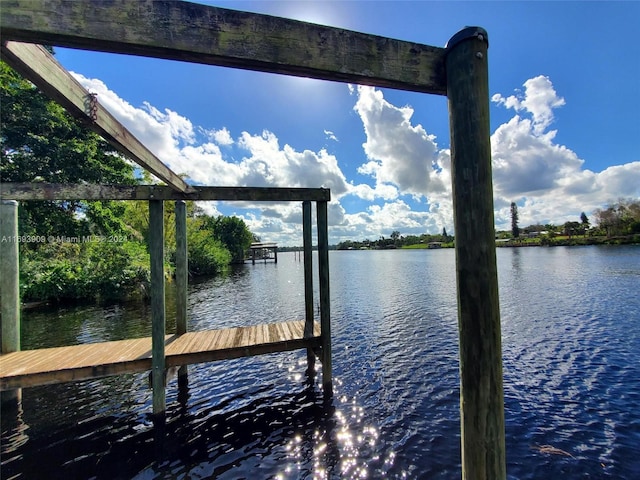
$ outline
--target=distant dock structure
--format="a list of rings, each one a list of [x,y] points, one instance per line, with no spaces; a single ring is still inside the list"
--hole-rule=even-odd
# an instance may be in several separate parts
[[[278,255],[278,247],[276,243],[270,242],[255,242],[250,245],[251,258],[252,264],[255,265],[256,259],[260,260],[264,260],[265,264],[269,260],[273,260],[276,264],[278,260],[277,253]]]

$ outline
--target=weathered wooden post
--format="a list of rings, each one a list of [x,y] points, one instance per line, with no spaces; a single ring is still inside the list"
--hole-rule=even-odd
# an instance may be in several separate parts
[[[487,33],[482,28],[468,27],[452,37],[447,46],[446,69],[450,122],[451,148],[451,164],[453,191],[460,353],[462,460],[462,479],[500,480],[506,478],[503,385],[501,349],[501,336],[494,226],[489,111],[488,72],[487,52],[488,48]]]
[[[165,378],[165,289],[164,266],[164,206],[162,200],[149,200],[149,241],[151,276],[151,304],[152,326],[152,391],[153,411],[154,415],[164,414],[166,407]]]
[[[187,238],[186,219],[186,201],[175,201],[175,224],[176,246],[176,270],[175,274],[176,280],[176,333],[180,335],[187,332],[187,304],[188,270]]]
[[[303,238],[304,260],[303,266],[304,270],[305,311],[305,318],[304,337],[309,338],[313,336],[314,324],[313,297],[313,270],[312,247],[311,214],[311,201],[304,201],[302,205],[303,211]],[[315,368],[315,355],[312,349],[308,347],[307,352],[308,370],[311,375]]]
[[[176,334],[181,335],[187,332],[187,311],[188,269],[187,227],[186,220],[186,201],[180,200],[175,202],[175,223],[176,245],[176,269],[175,273],[176,279]],[[183,399],[187,397],[188,383],[188,365],[181,365],[178,371],[178,386],[179,392],[178,397]]]
[[[318,261],[319,279],[320,312],[322,357],[321,359],[322,363],[323,390],[326,397],[333,395],[332,384],[332,363],[331,340],[330,305],[329,274],[328,241],[328,226],[327,205],[327,201],[317,201],[317,208]]]
[[[18,210],[18,202],[14,200],[2,200],[0,204],[0,295],[2,307],[1,312],[1,332],[2,336],[1,349],[1,354],[20,351],[20,336],[21,326],[20,315],[19,274]],[[14,390],[4,391],[0,393],[2,405],[20,409],[21,395],[21,389]]]
[[[20,351],[20,307],[19,284],[19,259],[18,226],[18,202],[14,200],[2,200],[0,206],[0,292],[2,307],[1,311],[2,319],[2,353]]]

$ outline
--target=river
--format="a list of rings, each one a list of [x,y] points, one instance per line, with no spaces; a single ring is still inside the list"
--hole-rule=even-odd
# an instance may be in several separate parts
[[[146,373],[24,389],[22,403],[17,411],[2,407],[1,478],[31,479],[201,479],[439,479],[460,478],[459,383],[454,250],[330,251],[331,303],[333,338],[334,399],[324,402],[318,374],[311,386],[305,374],[306,354],[300,351],[190,366],[188,388],[179,389],[175,379],[167,385],[168,414],[165,428],[154,428],[150,418],[151,396]],[[505,248],[497,250],[502,324],[508,478],[513,479],[640,478],[640,246]],[[279,262],[242,266],[228,276],[189,285],[189,328],[195,330],[304,318],[303,266],[292,253],[279,253]],[[137,303],[105,307],[78,307],[45,312],[23,311],[23,349],[150,335],[150,308]],[[175,309],[169,285],[168,318]]]

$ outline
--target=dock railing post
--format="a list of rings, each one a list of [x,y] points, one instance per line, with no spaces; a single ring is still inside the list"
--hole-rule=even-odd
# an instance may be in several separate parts
[[[188,246],[186,216],[186,202],[178,199],[175,203],[176,266],[175,276],[176,278],[176,334],[181,335],[187,332],[188,268]],[[186,392],[188,384],[188,365],[181,365],[178,371],[178,376],[179,396],[185,397],[184,393]]]
[[[175,227],[176,249],[176,269],[175,273],[176,279],[176,289],[177,293],[176,298],[176,333],[180,335],[187,332],[187,300],[188,278],[188,264],[187,241],[186,216],[186,202],[181,200],[175,202]]]
[[[457,285],[461,385],[460,394],[461,421],[462,479],[502,480],[506,478],[504,409],[501,344],[501,336],[494,226],[489,111],[488,68],[487,56],[488,46],[487,33],[482,28],[468,27],[452,37],[447,46],[446,69],[450,121],[451,165],[453,192]]]
[[[2,306],[1,312],[2,318],[2,354],[20,350],[20,307],[19,284],[19,259],[18,226],[18,202],[14,200],[2,200],[0,206],[0,294]]]
[[[311,201],[305,201],[302,203],[303,215],[303,238],[304,260],[303,266],[304,272],[305,313],[304,337],[309,338],[313,336],[314,330],[313,290],[313,270],[312,247],[312,240]],[[315,355],[312,349],[308,347],[307,352],[307,361],[309,375],[315,370]]]
[[[325,397],[329,397],[333,394],[332,383],[332,367],[330,305],[328,244],[328,226],[327,205],[327,201],[317,201],[317,220],[318,254],[319,286],[320,304],[321,340],[322,352],[322,371],[323,389]]]
[[[0,205],[0,270],[1,326],[1,354],[19,351],[21,347],[20,337],[21,329],[21,318],[19,286],[19,253],[18,230],[18,202],[14,200],[1,200]],[[0,392],[1,402],[4,407],[13,406],[17,411],[21,408],[20,404],[22,397],[22,388]]]
[[[165,376],[165,289],[164,266],[164,206],[162,200],[149,200],[149,241],[151,276],[151,304],[152,326],[152,389],[153,415],[159,415],[164,414],[166,407]]]

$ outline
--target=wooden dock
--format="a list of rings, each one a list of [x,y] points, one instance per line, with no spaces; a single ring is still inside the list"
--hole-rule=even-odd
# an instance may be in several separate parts
[[[152,369],[152,337],[12,352],[0,355],[0,390],[88,379],[126,373],[144,372]],[[214,361],[305,348],[317,348],[321,346],[320,326],[316,321],[312,337],[304,338],[304,321],[291,321],[225,329],[190,332],[180,335],[169,335],[165,337],[165,351],[166,367]]]
[[[276,264],[278,260],[278,247],[276,243],[270,242],[266,243],[262,242],[253,242],[250,247],[252,265],[256,263],[256,259],[260,260],[262,259],[266,263],[267,260],[273,260]]]
[[[281,189],[250,187],[213,187],[206,191],[188,184],[149,150],[39,44],[136,55],[442,95],[448,99],[451,146],[451,174],[456,245],[456,267],[460,362],[461,478],[506,480],[505,432],[501,334],[493,202],[487,32],[479,27],[466,27],[452,37],[443,48],[276,17],[178,1],[146,2],[144,9],[136,2],[95,1],[70,3],[66,0],[3,2],[0,23],[2,60],[135,162],[167,184],[171,191],[152,185],[132,188],[82,183],[61,189],[62,200],[136,200],[149,202],[149,248],[151,272],[152,338],[130,362],[151,358],[154,416],[167,413],[163,372],[169,362],[189,359],[189,353],[179,353],[171,361],[164,355],[179,339],[189,344],[186,334],[187,305],[186,210],[177,204],[187,200],[262,201],[302,201],[305,285],[305,315],[307,338],[315,336],[312,281],[311,202],[316,202],[317,238],[323,391],[330,396],[332,391],[330,303],[327,211],[331,193],[326,189]],[[19,271],[17,242],[0,242],[0,289],[2,293],[2,372],[10,354],[20,350]],[[184,334],[167,343],[164,298],[164,201],[176,200],[176,228],[178,293],[177,333]],[[0,183],[0,234],[17,238],[17,201],[54,200],[56,187],[35,182],[12,190]],[[236,346],[235,354],[252,348]],[[46,355],[40,363],[54,363]],[[111,351],[106,364],[114,364]],[[245,339],[245,333],[232,335]]]

